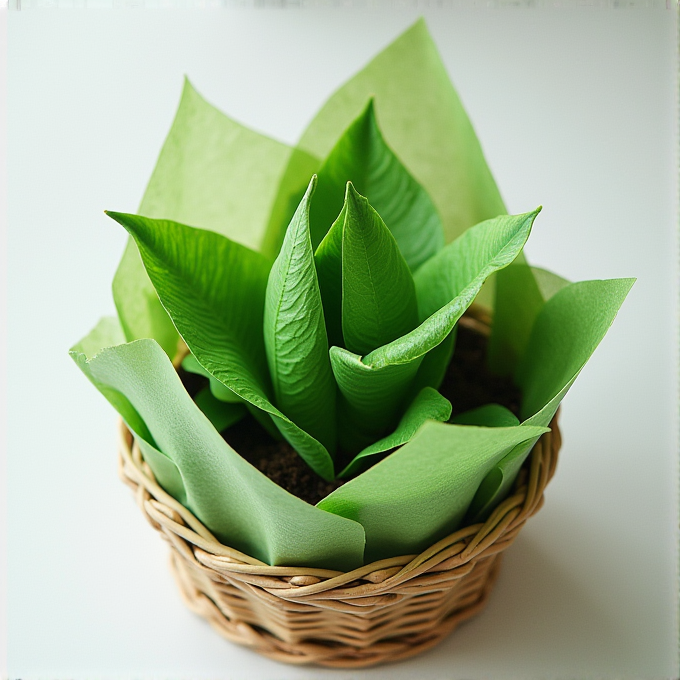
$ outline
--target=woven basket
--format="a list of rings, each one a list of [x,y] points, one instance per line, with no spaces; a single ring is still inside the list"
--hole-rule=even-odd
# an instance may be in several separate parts
[[[248,646],[277,661],[345,668],[357,668],[404,659],[434,646],[457,626],[483,609],[497,576],[503,551],[512,543],[527,519],[539,510],[543,503],[543,492],[555,470],[561,439],[556,416],[550,425],[551,431],[539,439],[517,478],[512,495],[498,506],[486,522],[467,526],[446,537],[418,555],[405,555],[375,562],[346,573],[315,568],[269,566],[221,543],[185,508],[160,488],[124,423],[120,425],[120,476],[134,490],[138,504],[151,524],[171,545],[171,567],[186,604],[229,640]],[[480,323],[477,319],[463,317],[472,326]]]

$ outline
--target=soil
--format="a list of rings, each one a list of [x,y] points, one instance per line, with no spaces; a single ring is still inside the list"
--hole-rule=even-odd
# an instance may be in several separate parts
[[[273,481],[290,493],[314,505],[347,480],[327,482],[313,472],[291,446],[285,441],[275,440],[252,416],[248,416],[221,434],[230,446]],[[439,391],[453,404],[452,417],[460,413],[491,402],[501,404],[518,416],[521,397],[520,392],[510,379],[493,375],[488,371],[485,360],[488,340],[484,335],[459,325],[454,355]],[[207,379],[180,369],[179,374],[187,390],[192,397],[208,383]]]
[[[510,378],[491,374],[486,366],[487,337],[459,324],[454,353],[439,391],[444,396],[452,403],[452,417],[461,413],[488,403],[496,403],[506,407],[518,417],[521,403],[521,393]]]

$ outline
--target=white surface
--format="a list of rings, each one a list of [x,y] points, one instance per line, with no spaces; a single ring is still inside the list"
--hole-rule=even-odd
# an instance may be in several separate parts
[[[8,298],[9,674],[10,678],[196,678],[216,680],[318,678],[677,678],[677,318],[675,18],[674,11],[573,9],[423,10],[476,129],[511,213],[545,205],[527,250],[530,260],[574,280],[637,275],[639,279],[606,339],[565,400],[562,417],[565,446],[543,510],[531,521],[507,555],[500,579],[486,612],[426,655],[398,665],[358,673],[292,668],[271,662],[222,640],[183,607],[166,567],[167,548],[144,521],[116,474],[114,411],[72,364],[65,351],[103,315],[114,311],[109,285],[126,239],[101,210],[135,211],[173,116],[185,72],[207,98],[240,121],[292,143],[326,96],[418,16],[416,9],[348,10],[315,10],[14,12],[9,15]]]

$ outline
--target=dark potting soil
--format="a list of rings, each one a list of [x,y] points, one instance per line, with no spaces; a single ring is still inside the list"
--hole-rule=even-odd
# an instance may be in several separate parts
[[[452,417],[469,410],[490,403],[496,403],[506,407],[518,417],[521,403],[521,393],[509,377],[493,375],[487,368],[486,357],[488,337],[459,324],[454,353],[439,391],[452,405]]]
[[[251,415],[221,433],[228,444],[244,458],[282,488],[313,505],[343,484],[346,479],[327,482],[312,471],[292,447],[285,441],[275,440]],[[484,335],[459,325],[454,353],[439,391],[453,404],[452,416],[491,402],[501,404],[518,416],[521,393],[509,378],[492,375],[486,367],[487,339]],[[207,379],[180,369],[179,374],[187,390],[192,397],[208,384]]]

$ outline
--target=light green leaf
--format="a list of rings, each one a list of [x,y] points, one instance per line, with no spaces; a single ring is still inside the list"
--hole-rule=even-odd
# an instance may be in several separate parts
[[[525,419],[522,426],[545,426],[549,424],[567,392],[606,333],[634,282],[634,279],[614,279],[601,281],[587,281],[570,284],[562,288],[549,299],[538,314],[528,343],[518,368],[517,379],[523,395],[521,416]],[[530,446],[520,445],[501,461],[490,479],[485,481],[470,509],[471,516],[482,520],[508,494],[520,468],[530,451]]]
[[[187,372],[202,376],[208,379],[211,392],[215,398],[221,401],[231,403],[243,403],[242,399],[219,381],[210,374],[198,361],[192,354],[187,354],[182,363],[182,368]]]
[[[409,442],[362,474],[337,489],[319,503],[318,507],[361,523],[366,531],[366,561],[420,552],[458,527],[477,488],[490,469],[520,442],[538,438],[546,429],[537,427],[483,428],[426,422]]]
[[[330,452],[334,452],[336,443],[335,401],[336,387],[331,371],[323,310],[309,230],[309,216],[310,202],[316,183],[314,176],[289,226],[280,253],[269,274],[264,313],[264,343],[277,406],[298,426],[324,444]]]
[[[320,510],[289,494],[257,470],[231,449],[188,395],[168,358],[154,340],[139,341],[102,350],[94,357],[78,362],[85,365],[98,384],[122,394],[144,420],[158,447],[180,472],[186,492],[186,506],[224,543],[272,565],[303,565],[344,570],[354,569],[362,563],[364,532],[359,524]],[[155,473],[154,462],[150,457],[147,461]]]
[[[450,422],[455,424],[481,426],[488,427],[509,427],[518,426],[520,423],[519,419],[510,411],[501,405],[494,403],[490,403],[454,416]]]
[[[332,460],[324,446],[292,422],[271,403],[269,396],[271,388],[266,366],[266,358],[262,331],[265,294],[270,265],[265,257],[216,233],[190,227],[173,222],[117,213],[108,213],[128,230],[135,239],[154,287],[190,351],[207,371],[242,399],[270,414],[281,433],[315,471],[326,479],[334,478]]]
[[[186,79],[177,114],[160,155],[139,209],[141,215],[195,225],[218,232],[253,249],[260,246],[279,183],[292,152],[288,146],[246,128],[217,110],[200,96]],[[129,241],[113,282],[114,300],[128,341],[148,336],[157,339],[169,355],[174,356],[178,336],[160,303],[154,289],[147,276],[134,243]]]
[[[382,436],[389,427],[394,427],[398,410],[412,387],[412,382],[425,356],[449,337],[459,319],[472,302],[487,276],[513,262],[527,240],[538,210],[518,216],[501,216],[475,226],[443,249],[416,272],[415,279],[420,317],[426,319],[411,332],[361,357],[357,354],[336,348],[331,349],[331,365],[339,387],[346,401],[347,420],[355,424],[347,435],[356,439],[355,446],[363,447],[362,438],[372,435]],[[431,364],[427,367],[427,378],[442,376],[442,370]],[[448,350],[437,355],[443,363],[448,356]],[[416,382],[417,387],[422,387],[422,383]]]
[[[393,237],[378,214],[363,196],[358,195],[352,184],[347,184],[345,219],[342,237],[342,329],[346,348],[355,353],[363,355],[410,332],[418,324],[418,315],[414,281]]]
[[[442,308],[472,284],[478,290],[484,280],[493,272],[508,266],[521,251],[530,233],[533,223],[541,208],[534,211],[514,216],[502,216],[483,222],[468,230],[460,237],[448,245],[426,263],[415,275],[420,320],[425,320]]]
[[[512,375],[527,345],[533,324],[544,303],[569,282],[552,273],[517,261],[498,273],[496,279],[494,311],[492,330],[489,343],[488,356],[489,367],[496,375]]]
[[[471,124],[451,83],[445,67],[423,20],[419,19],[416,23],[379,54],[364,68],[332,95],[303,134],[299,144],[300,149],[319,158],[326,158],[342,134],[361,112],[370,97],[374,97],[384,140],[430,196],[442,220],[447,242],[451,241],[469,227],[484,220],[507,212],[487,165]]]
[[[319,170],[319,182],[310,214],[313,244],[319,244],[343,206],[346,185],[349,180],[361,195],[365,196],[390,230],[404,259],[413,271],[444,246],[444,234],[440,219],[434,206],[426,192],[413,178],[385,143],[378,127],[372,98],[365,109],[343,134]]]
[[[402,445],[409,441],[426,420],[447,421],[451,414],[451,403],[434,389],[426,387],[418,394],[402,417],[397,427],[393,433],[376,442],[359,453],[345,468],[338,477],[349,477],[357,474],[360,469],[371,463],[371,457]]]

